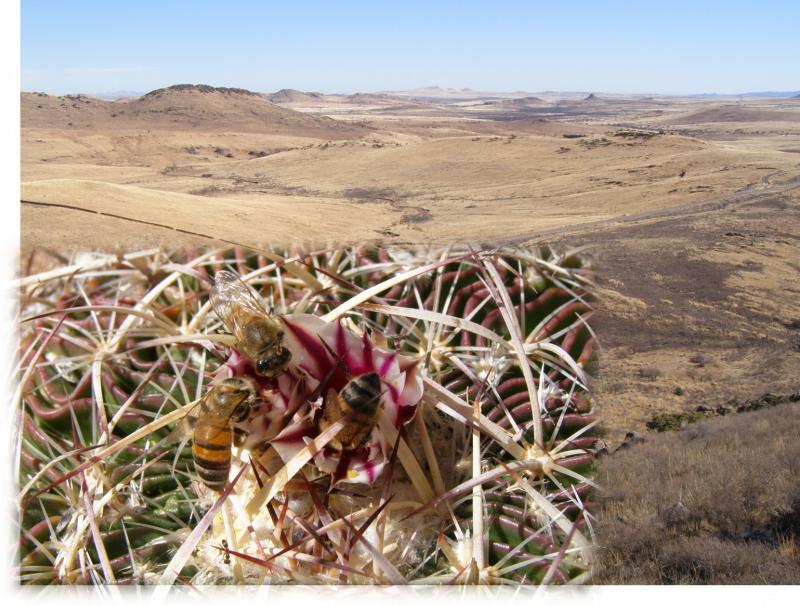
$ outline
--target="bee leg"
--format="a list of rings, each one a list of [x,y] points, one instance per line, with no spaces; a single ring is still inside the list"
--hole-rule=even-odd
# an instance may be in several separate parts
[[[233,427],[233,444],[237,447],[241,447],[245,442],[250,433],[245,430],[237,427]]]
[[[260,395],[251,393],[246,400],[249,412],[257,408],[263,404],[263,400]]]

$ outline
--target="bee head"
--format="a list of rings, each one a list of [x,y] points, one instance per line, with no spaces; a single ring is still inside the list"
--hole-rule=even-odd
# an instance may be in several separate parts
[[[291,351],[286,347],[280,347],[276,353],[268,357],[256,360],[254,365],[256,373],[263,377],[270,378],[274,378],[280,375],[285,371],[289,364],[291,359]]]
[[[249,398],[242,401],[231,413],[230,420],[234,422],[239,422],[243,421],[247,419],[250,413],[251,407],[251,403]]]
[[[271,360],[265,359],[261,359],[256,362],[255,367],[256,373],[260,375],[265,377],[269,377],[272,371]]]

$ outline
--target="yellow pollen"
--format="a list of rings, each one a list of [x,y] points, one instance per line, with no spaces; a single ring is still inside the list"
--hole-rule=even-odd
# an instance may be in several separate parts
[[[357,473],[356,470],[355,470],[352,469],[347,471],[347,477],[351,479],[356,477]]]

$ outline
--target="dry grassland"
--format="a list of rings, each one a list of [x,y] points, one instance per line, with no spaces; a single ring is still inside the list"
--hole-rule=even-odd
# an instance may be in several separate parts
[[[646,443],[616,454],[603,463],[598,479],[606,488],[597,495],[604,504],[602,520],[596,531],[603,565],[595,582],[602,584],[796,584],[800,583],[800,413],[797,403],[688,426],[680,431],[649,436]]]
[[[645,425],[655,414],[693,411],[699,405],[716,407],[736,398],[741,401],[766,393],[791,393],[799,389],[797,370],[800,366],[800,288],[797,280],[800,269],[800,187],[708,212],[655,219],[625,226],[616,226],[570,237],[591,247],[597,255],[601,311],[593,321],[604,348],[595,385],[603,403],[602,415],[616,445],[628,430],[646,432]]]
[[[258,246],[270,243],[301,243],[308,246],[381,240],[402,243],[492,240],[668,208],[731,193],[760,182],[769,173],[790,174],[796,157],[767,150],[743,150],[680,136],[643,134],[597,123],[580,125],[526,118],[518,120],[434,120],[409,117],[398,109],[393,123],[350,124],[296,112],[271,104],[259,96],[227,91],[176,88],[122,104],[83,98],[59,98],[23,93],[22,166],[22,200],[59,205],[63,212],[48,214],[23,206],[23,250],[32,241],[41,246],[126,246],[138,239],[169,244],[178,228],[200,237]],[[67,207],[104,212],[115,217],[74,212],[71,219]],[[114,236],[128,219],[123,240]],[[416,104],[443,113],[442,105]],[[73,126],[56,128],[58,122],[68,120]]]

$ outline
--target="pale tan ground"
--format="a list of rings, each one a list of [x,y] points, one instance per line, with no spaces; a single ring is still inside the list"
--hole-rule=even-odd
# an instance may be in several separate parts
[[[21,142],[22,266],[36,247],[67,254],[77,249],[132,250],[162,245],[233,243],[251,246],[301,244],[308,248],[364,242],[405,243],[481,242],[525,236],[550,229],[567,228],[566,243],[593,245],[598,261],[603,310],[593,322],[605,347],[596,384],[603,417],[615,441],[629,429],[640,430],[655,412],[692,409],[699,404],[798,390],[800,332],[786,327],[800,317],[800,188],[792,189],[800,170],[800,99],[720,100],[617,97],[591,100],[553,97],[541,101],[443,104],[371,95],[337,98],[289,95],[278,107],[258,96],[215,91],[181,90],[146,97],[128,104],[23,93]],[[619,226],[614,220],[706,200],[717,202],[664,218],[646,217]],[[633,127],[665,132],[648,138],[624,136]],[[655,367],[662,373],[655,379],[641,379],[637,369]],[[702,368],[688,360],[699,352],[708,359]],[[579,225],[597,221],[611,222],[587,229]]]
[[[323,96],[321,108],[382,108],[372,124],[351,124],[292,111],[255,95],[197,90],[168,90],[122,104],[84,98],[58,98],[25,93],[22,98],[22,200],[60,205],[61,213],[36,213],[29,204],[23,204],[23,248],[34,242],[41,246],[110,246],[123,249],[140,238],[168,244],[179,228],[201,237],[256,246],[286,242],[315,246],[371,240],[436,243],[491,240],[673,207],[756,187],[778,184],[796,174],[797,156],[757,147],[741,148],[666,133],[647,138],[624,136],[626,131],[608,121],[627,111],[638,117],[643,101],[554,101],[571,120],[580,111],[587,122],[569,124],[521,116],[499,120],[463,118],[464,107],[394,100],[378,95],[355,95],[349,103]],[[679,123],[728,115],[693,103],[680,104]],[[793,113],[785,109],[746,109],[755,117],[800,117],[800,107]],[[116,215],[112,230],[103,225],[112,218],[77,211],[70,214],[65,206]],[[408,115],[408,107],[438,113],[437,118]],[[106,189],[93,182],[125,186]],[[613,112],[596,109],[616,104]],[[69,119],[72,127],[55,127]]]

